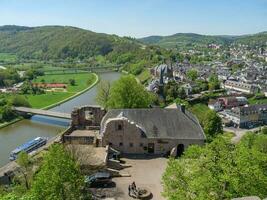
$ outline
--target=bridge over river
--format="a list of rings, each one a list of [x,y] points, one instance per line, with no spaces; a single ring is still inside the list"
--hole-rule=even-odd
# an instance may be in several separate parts
[[[71,114],[48,110],[36,109],[24,107],[14,107],[11,109],[19,114],[25,115],[29,115],[29,114],[33,115],[35,114],[44,116],[60,118],[65,119],[71,119]]]
[[[44,137],[53,138],[58,135],[68,127],[70,120],[68,119],[57,118],[37,115],[40,114],[48,114],[43,111],[36,114],[28,114],[35,115],[29,119],[31,120],[26,119],[0,129],[0,167],[1,167],[9,162],[9,156],[11,151],[22,144],[36,137],[42,136]],[[95,100],[97,93],[97,87],[94,87],[79,96],[48,110],[58,113],[71,113],[74,107],[79,107],[85,105],[93,105],[97,104]],[[122,73],[114,72],[106,72],[104,73],[99,73],[100,80],[113,81],[118,80]],[[27,115],[26,112],[19,113]],[[49,111],[50,115],[54,115]]]

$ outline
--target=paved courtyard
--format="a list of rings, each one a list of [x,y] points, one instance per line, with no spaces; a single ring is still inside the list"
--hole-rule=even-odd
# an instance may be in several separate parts
[[[115,200],[128,200],[135,199],[128,196],[128,187],[134,180],[137,187],[144,187],[148,189],[152,192],[153,196],[151,199],[156,200],[162,200],[166,199],[161,196],[163,189],[161,182],[161,178],[164,172],[167,165],[167,159],[161,157],[157,158],[153,157],[130,157],[121,159],[128,165],[132,166],[119,171],[123,174],[130,174],[130,177],[117,177],[112,179],[113,183],[106,187],[94,188],[90,188],[91,192],[101,199],[104,198]]]
[[[161,196],[161,193],[163,190],[161,183],[161,177],[164,172],[167,165],[167,158],[152,158],[132,157],[130,158],[122,158],[126,163],[132,165],[132,167],[126,168],[121,171],[121,173],[129,173],[132,177],[125,177],[113,178],[113,180],[116,184],[117,192],[115,199],[119,200],[123,200],[134,199],[128,196],[128,185],[135,181],[137,187],[143,187],[147,188],[151,191],[153,195],[153,199],[157,200],[161,200],[166,199]]]

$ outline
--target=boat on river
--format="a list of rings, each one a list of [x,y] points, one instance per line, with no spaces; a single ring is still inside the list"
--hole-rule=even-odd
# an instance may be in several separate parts
[[[16,160],[18,155],[19,155],[20,152],[23,152],[30,153],[36,150],[42,146],[44,146],[47,142],[48,138],[42,137],[37,137],[23,144],[15,149],[10,153],[10,157],[9,158],[11,161]]]

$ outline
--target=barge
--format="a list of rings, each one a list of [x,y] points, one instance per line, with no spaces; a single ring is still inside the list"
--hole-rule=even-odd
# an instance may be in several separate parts
[[[44,137],[37,137],[25,143],[13,150],[10,154],[9,160],[10,159],[12,161],[16,160],[20,152],[24,152],[29,153],[37,149],[46,144],[48,139]]]

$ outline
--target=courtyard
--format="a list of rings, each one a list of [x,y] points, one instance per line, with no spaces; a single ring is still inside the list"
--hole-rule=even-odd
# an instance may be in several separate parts
[[[104,196],[118,200],[126,200],[135,199],[128,196],[128,186],[134,181],[136,184],[137,188],[141,187],[146,188],[150,190],[153,196],[151,199],[158,200],[162,200],[166,199],[161,196],[163,189],[161,182],[161,178],[164,172],[167,165],[167,159],[162,157],[161,157],[133,156],[121,159],[126,162],[124,163],[132,166],[121,170],[121,174],[130,174],[130,177],[116,177],[112,179],[114,183],[112,186],[105,188],[93,188],[92,191],[100,196],[106,195]]]

